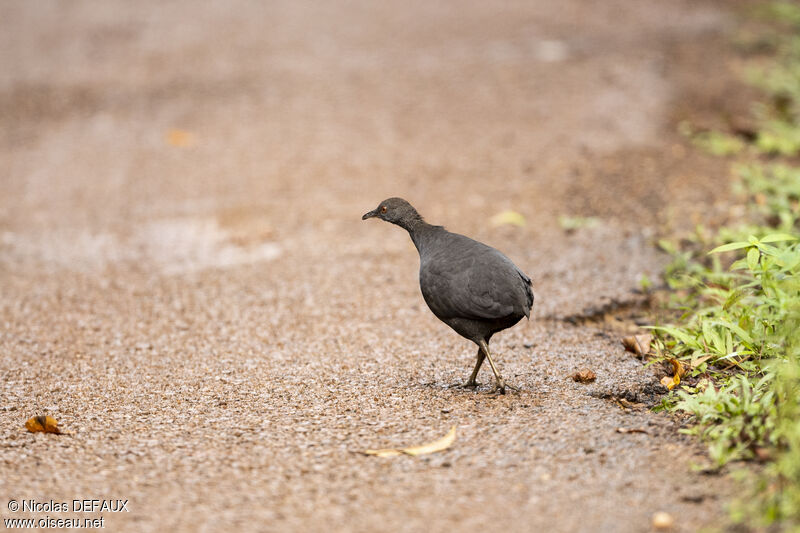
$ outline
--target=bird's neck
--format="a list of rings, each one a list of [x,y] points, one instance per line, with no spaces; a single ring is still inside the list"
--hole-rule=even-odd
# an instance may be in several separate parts
[[[441,229],[441,226],[435,226],[427,223],[421,218],[409,221],[406,221],[400,226],[407,230],[413,242],[420,253],[422,252],[422,244],[425,238],[424,236],[437,229]]]

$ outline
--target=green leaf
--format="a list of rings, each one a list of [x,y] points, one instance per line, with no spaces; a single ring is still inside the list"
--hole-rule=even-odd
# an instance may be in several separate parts
[[[731,331],[737,335],[741,340],[749,344],[753,343],[752,337],[741,327],[726,320],[720,319],[713,321],[713,323],[721,326]]]
[[[724,245],[715,248],[710,251],[709,254],[718,253],[740,249],[752,246],[753,244],[749,242],[735,242]]]
[[[758,267],[758,262],[760,257],[760,253],[759,249],[754,247],[749,250],[747,254],[747,266],[751,271],[755,271]]]
[[[723,305],[723,310],[728,310],[735,305],[745,296],[746,296],[746,292],[740,288],[731,292],[727,298]]]
[[[699,346],[697,340],[686,333],[684,333],[681,329],[672,327],[665,327],[657,326],[651,328],[655,330],[661,331],[671,336],[677,340],[682,342],[688,346]]]
[[[769,256],[776,256],[781,253],[781,249],[771,245],[770,244],[758,243],[758,247],[762,254]]]
[[[522,227],[526,226],[526,220],[523,215],[515,211],[507,210],[494,215],[490,220],[490,224],[492,227],[496,227],[504,225],[512,225]]]
[[[746,269],[747,267],[746,259],[740,259],[731,264],[730,269],[731,271],[742,270]]]
[[[733,351],[733,340],[732,335],[730,330],[726,330],[725,345],[725,349],[728,353]]]
[[[783,233],[774,233],[776,234],[771,234],[764,237],[759,242],[766,243],[785,241],[790,241],[797,240],[798,237]]]
[[[592,227],[597,225],[599,221],[596,217],[583,217],[562,215],[558,217],[558,222],[562,229],[569,231],[573,231],[585,227]]]
[[[723,341],[718,332],[713,329],[713,323],[705,320],[702,323],[702,328],[703,338],[710,347],[716,350],[718,354],[726,353],[725,347]]]

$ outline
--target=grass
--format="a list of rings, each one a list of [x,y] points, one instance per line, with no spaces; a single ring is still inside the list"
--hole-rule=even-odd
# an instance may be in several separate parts
[[[689,124],[680,127],[698,148],[737,160],[733,167],[737,192],[744,201],[746,215],[737,223],[710,233],[700,227],[687,248],[663,241],[662,246],[674,256],[664,275],[672,292],[668,306],[677,318],[675,325],[655,327],[658,351],[681,361],[688,371],[681,385],[663,400],[663,408],[693,414],[695,424],[687,431],[707,440],[711,457],[719,467],[734,461],[759,461],[764,467],[746,470],[743,498],[731,508],[733,520],[755,527],[770,526],[779,530],[800,531],[800,240],[800,44],[800,5],[780,1],[763,8],[776,30],[762,41],[775,42],[773,56],[748,70],[748,80],[764,91],[764,101],[755,106],[756,133],[746,140],[725,132],[693,132]]]

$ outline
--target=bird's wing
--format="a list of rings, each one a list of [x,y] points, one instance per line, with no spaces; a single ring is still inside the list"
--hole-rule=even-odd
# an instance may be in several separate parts
[[[472,249],[467,253],[456,256],[434,257],[421,265],[420,276],[420,284],[425,301],[438,318],[498,319],[506,317],[517,312],[526,314],[520,295],[525,293],[524,285],[525,279],[520,277],[517,268],[501,253],[489,247]]]

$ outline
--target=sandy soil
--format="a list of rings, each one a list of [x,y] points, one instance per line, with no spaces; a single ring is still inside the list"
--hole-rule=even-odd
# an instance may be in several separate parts
[[[675,124],[691,111],[714,117],[729,103],[732,81],[725,64],[726,34],[735,26],[729,3],[706,1],[569,0],[437,3],[412,2],[4,2],[0,6],[0,152],[0,377],[0,517],[102,517],[111,531],[649,531],[653,512],[668,511],[675,519],[674,531],[691,531],[720,522],[731,480],[691,470],[704,457],[701,445],[677,433],[677,421],[612,397],[651,403],[658,375],[627,354],[603,324],[564,321],[609,305],[635,303],[641,275],[655,279],[665,260],[652,245],[655,237],[724,213],[725,164],[693,152],[675,133]],[[486,367],[477,392],[447,388],[469,376],[475,349],[432,316],[419,295],[416,251],[401,229],[359,217],[385,197],[409,198],[427,219],[501,248],[534,279],[536,301],[533,318],[494,338],[492,343],[503,375],[522,392],[491,398]],[[126,513],[11,513],[7,501],[93,499],[129,499]],[[356,453],[367,448],[416,444],[439,438],[455,423],[458,438],[448,451],[424,457],[373,458]],[[21,429],[28,416],[52,414],[71,435],[30,434]],[[492,227],[489,218],[509,208],[526,216],[526,227]],[[568,234],[558,225],[559,216],[595,216],[599,223]],[[577,384],[568,376],[584,366],[597,372],[595,384]],[[616,428],[642,428],[647,433],[619,433]]]

